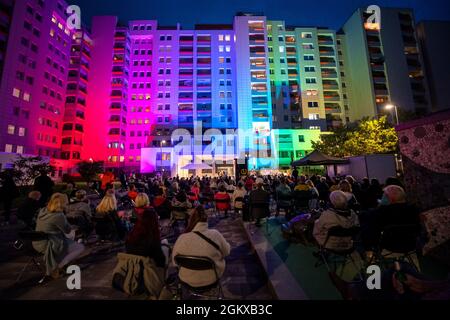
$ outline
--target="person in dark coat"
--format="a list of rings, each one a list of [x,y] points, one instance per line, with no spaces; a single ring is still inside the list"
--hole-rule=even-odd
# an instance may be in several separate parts
[[[35,190],[40,192],[41,194],[40,203],[41,207],[44,207],[53,193],[53,191],[54,183],[45,170],[41,170],[40,175],[40,176],[35,179],[34,184],[34,188]]]
[[[0,196],[3,204],[5,223],[9,223],[11,210],[14,199],[18,197],[20,194],[12,176],[9,172],[3,172],[1,176],[1,181]]]
[[[264,182],[262,178],[258,178],[255,183],[256,185],[256,189],[250,192],[249,198],[251,211],[252,216],[256,219],[256,226],[260,226],[260,220],[270,216],[270,210],[269,206],[270,204],[270,194],[263,189]]]
[[[385,188],[382,200],[378,209],[366,216],[363,231],[363,237],[364,247],[369,251],[377,246],[380,241],[381,235],[384,229],[389,226],[417,226],[417,232],[419,235],[420,227],[420,211],[415,207],[407,203],[405,191],[400,186],[392,185]]]
[[[40,208],[40,203],[39,201],[41,197],[41,193],[38,191],[33,191],[28,194],[27,199],[23,203],[18,209],[17,213],[17,217],[23,221],[28,229],[34,230],[35,225],[34,220],[39,212]]]

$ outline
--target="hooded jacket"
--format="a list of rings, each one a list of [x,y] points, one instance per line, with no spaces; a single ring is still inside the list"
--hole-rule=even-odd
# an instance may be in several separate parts
[[[49,275],[58,267],[58,263],[61,262],[67,253],[67,249],[71,240],[67,239],[65,235],[71,233],[71,228],[63,212],[52,213],[47,210],[47,208],[43,208],[38,215],[36,223],[36,231],[48,234],[48,240],[38,241],[33,242],[33,246],[35,250],[43,254],[44,254],[44,259],[46,266],[46,274]]]

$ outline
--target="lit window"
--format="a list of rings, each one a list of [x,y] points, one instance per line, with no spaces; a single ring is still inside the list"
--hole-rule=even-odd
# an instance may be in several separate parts
[[[225,35],[225,41],[230,41],[231,39],[230,35]]]
[[[5,147],[5,152],[10,153],[12,152],[13,146],[10,144],[6,144]]]
[[[286,52],[285,51],[285,47],[284,46],[280,46],[279,48],[279,52],[282,53]]]
[[[29,102],[30,102],[31,98],[30,94],[28,93],[24,93],[23,98],[24,101]]]
[[[17,98],[21,97],[20,96],[20,92],[21,93],[20,89],[14,88],[13,91],[13,96]]]
[[[219,46],[219,52],[224,52],[224,46]]]
[[[219,40],[219,41],[223,41],[224,39],[224,35],[220,35],[218,36]]]
[[[18,133],[18,135],[22,137],[25,136],[26,132],[26,128],[20,127]]]
[[[17,146],[16,153],[19,154],[23,154],[24,150],[24,147],[22,146]]]
[[[231,52],[231,46],[226,46],[226,52]]]
[[[50,36],[53,37],[54,37],[55,32],[52,28],[50,31]]]
[[[310,126],[310,128],[308,129],[313,130],[320,130],[321,129],[320,126]]]
[[[309,120],[319,120],[319,114],[311,113],[313,114],[309,114]]]
[[[13,125],[8,125],[8,126],[7,130],[8,134],[13,135],[15,134],[15,126]]]
[[[57,23],[57,20],[55,16],[52,17],[52,22],[55,23]]]
[[[63,26],[61,23],[58,23],[58,28],[62,30],[63,30],[64,27]]]

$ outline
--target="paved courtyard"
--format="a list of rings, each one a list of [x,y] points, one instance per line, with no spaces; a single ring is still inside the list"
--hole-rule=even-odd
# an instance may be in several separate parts
[[[22,251],[16,251],[13,246],[19,226],[13,226],[0,230],[0,299],[37,300],[116,300],[131,299],[124,294],[112,288],[111,283],[113,270],[117,261],[116,257],[117,253],[123,251],[123,246],[115,246],[111,244],[98,244],[89,246],[85,257],[80,260],[79,264],[82,270],[82,290],[69,291],[66,287],[66,278],[51,281],[41,285],[36,284],[42,274],[34,267],[29,268],[19,283],[15,284],[15,280],[19,272],[25,265],[28,259]],[[227,263],[226,269],[222,282],[226,299],[241,300],[269,300],[274,298],[269,288],[265,273],[251,247],[241,221],[237,220],[211,218],[211,226],[220,230],[232,247],[231,255],[226,259]],[[175,270],[170,268],[169,273]]]

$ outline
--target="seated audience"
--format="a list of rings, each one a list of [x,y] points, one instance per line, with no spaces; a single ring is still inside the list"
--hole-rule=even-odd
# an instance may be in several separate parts
[[[173,199],[171,204],[172,208],[171,216],[172,220],[185,220],[187,221],[189,217],[189,211],[192,207],[192,205],[188,200],[187,196],[185,192],[181,190],[178,193]]]
[[[230,246],[220,232],[216,230],[208,228],[208,216],[202,206],[198,206],[194,211],[190,219],[186,233],[181,235],[176,242],[173,249],[172,257],[174,258],[178,255],[196,256],[203,257],[207,257],[211,259],[215,262],[218,277],[221,278],[225,270],[225,257],[230,254]],[[217,279],[213,270],[198,271],[180,268],[179,277],[184,283],[196,288],[205,287],[214,284]],[[210,240],[202,238],[205,237]]]
[[[153,206],[158,215],[159,215],[160,219],[168,219],[170,218],[171,208],[170,202],[169,202],[164,194],[163,189],[159,188],[156,192],[155,195],[156,195],[153,200]]]
[[[291,188],[287,185],[286,180],[283,176],[280,180],[280,183],[276,189],[277,209],[276,215],[278,216],[280,211],[280,210],[284,210],[286,215],[286,220],[290,220],[292,208],[292,192]]]
[[[365,216],[365,220],[363,232],[363,239],[366,250],[374,249],[379,243],[381,234],[386,227],[393,226],[417,226],[417,235],[419,235],[420,227],[420,213],[417,208],[407,203],[406,194],[402,187],[395,185],[390,185],[384,189],[382,199],[379,208],[374,211],[369,213]]]
[[[138,194],[138,190],[137,192],[136,187],[134,184],[130,184],[128,193],[127,194],[129,198],[133,201],[135,201],[136,198]]]
[[[242,210],[243,210],[244,204],[244,199],[247,194],[247,191],[245,190],[243,182],[239,182],[236,189],[234,191],[232,195],[232,200],[236,214],[240,213],[238,212]]]
[[[46,274],[55,278],[59,278],[64,267],[81,255],[84,250],[84,246],[66,237],[66,235],[71,233],[72,229],[66,218],[64,213],[68,204],[68,199],[66,194],[55,193],[51,197],[47,206],[41,210],[37,218],[36,225],[36,231],[46,233],[50,235],[48,240],[38,241],[33,242],[33,246],[35,250],[43,254],[46,267]]]
[[[357,216],[353,210],[349,209],[348,204],[348,197],[343,191],[333,191],[330,196],[330,200],[332,207],[322,213],[318,220],[315,223],[313,234],[314,237],[320,246],[325,246],[326,249],[333,250],[345,250],[350,249],[353,245],[353,240],[350,238],[346,238],[328,237],[328,231],[334,227],[340,227],[348,229],[359,226],[359,221]]]
[[[90,205],[88,200],[86,196],[86,190],[80,190],[75,193],[75,198],[74,202],[68,205],[67,213],[66,216],[70,223],[79,227],[81,234],[85,237],[89,236],[93,229],[92,224],[92,214]]]
[[[228,210],[232,209],[231,208],[231,198],[227,191],[225,185],[220,183],[219,190],[215,195],[214,198],[216,204],[216,208],[218,212],[224,212],[227,217],[228,214]]]
[[[270,216],[270,210],[269,206],[270,202],[270,194],[266,191],[263,188],[264,183],[263,179],[259,178],[255,181],[256,189],[251,191],[249,196],[249,200],[251,211],[251,215],[256,221],[256,226],[261,226],[260,220]]]
[[[26,227],[30,229],[34,229],[35,223],[34,221],[40,209],[40,203],[41,193],[38,191],[33,191],[29,193],[27,198],[17,210],[17,217],[25,223]]]
[[[158,267],[165,268],[166,266],[167,257],[165,256],[161,247],[160,231],[159,226],[158,217],[155,211],[147,205],[137,208],[141,212],[138,216],[136,223],[134,227],[127,237],[125,244],[127,254],[137,255],[152,258]],[[143,201],[145,200],[143,194],[139,194],[136,200],[140,205],[144,205]]]
[[[122,240],[125,235],[125,229],[118,215],[117,208],[117,201],[113,190],[108,190],[105,196],[97,207],[95,215],[96,224],[95,228],[97,233],[102,240]]]

